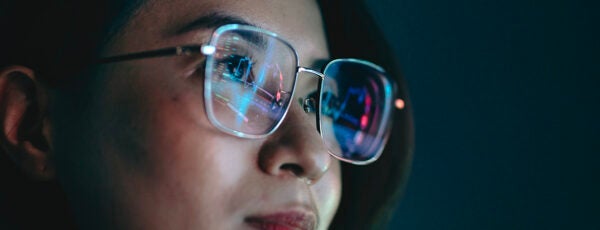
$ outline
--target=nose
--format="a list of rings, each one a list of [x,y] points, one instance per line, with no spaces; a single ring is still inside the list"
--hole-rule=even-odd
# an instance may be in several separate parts
[[[309,183],[315,183],[327,172],[333,160],[329,154],[322,141],[320,135],[316,130],[314,114],[305,113],[298,104],[292,104],[284,121],[275,133],[269,136],[262,146],[259,152],[259,165],[262,171],[271,175],[281,177],[291,176],[306,180]]]

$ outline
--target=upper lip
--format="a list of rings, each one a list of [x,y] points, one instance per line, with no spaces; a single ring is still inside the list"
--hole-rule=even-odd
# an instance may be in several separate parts
[[[245,222],[256,228],[261,229],[292,229],[311,230],[316,228],[317,224],[317,217],[314,212],[304,211],[298,211],[295,210],[291,211],[286,211],[273,213],[264,215],[260,215],[250,216],[245,219]]]

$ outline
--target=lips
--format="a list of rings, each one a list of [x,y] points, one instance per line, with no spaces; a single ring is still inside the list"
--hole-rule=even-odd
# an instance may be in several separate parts
[[[300,212],[292,211],[290,212],[283,212],[260,216],[252,216],[245,219],[245,222],[251,226],[257,229],[264,230],[310,230],[315,229],[316,225],[316,216],[312,213]]]

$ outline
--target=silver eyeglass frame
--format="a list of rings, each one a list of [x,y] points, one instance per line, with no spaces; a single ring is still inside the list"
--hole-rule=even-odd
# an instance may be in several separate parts
[[[255,139],[263,138],[270,135],[276,131],[285,119],[290,109],[291,104],[294,100],[294,96],[299,73],[307,73],[318,77],[318,83],[317,92],[319,97],[316,105],[317,111],[315,112],[316,120],[316,128],[321,138],[323,144],[327,146],[322,130],[321,121],[321,109],[322,91],[324,80],[327,76],[324,73],[331,64],[337,62],[350,62],[359,63],[370,67],[386,76],[383,68],[373,63],[364,60],[349,58],[332,60],[325,65],[322,72],[306,67],[300,66],[297,52],[291,44],[275,33],[264,29],[248,25],[238,24],[227,24],[219,27],[213,32],[208,43],[200,45],[187,45],[133,53],[108,57],[99,59],[100,63],[109,63],[146,58],[168,56],[188,56],[196,54],[200,54],[206,56],[204,88],[204,102],[206,115],[213,126],[225,133],[242,138]],[[228,128],[221,124],[216,117],[212,105],[212,96],[211,77],[209,77],[213,70],[213,65],[209,64],[214,53],[216,52],[217,42],[222,34],[228,31],[238,31],[240,30],[261,33],[269,36],[279,41],[290,49],[294,56],[296,68],[291,91],[290,98],[287,103],[285,112],[268,133],[257,135],[249,134]],[[367,160],[361,161],[347,159],[337,155],[327,148],[330,155],[341,161],[357,165],[365,165],[376,161],[381,155],[389,137],[392,124],[391,118],[393,111],[393,106],[384,108],[382,120],[389,122],[381,122],[377,136],[380,143],[376,144],[377,149],[374,149],[375,155]],[[384,88],[386,102],[380,102],[385,103],[391,106],[396,86],[385,77],[380,77]]]

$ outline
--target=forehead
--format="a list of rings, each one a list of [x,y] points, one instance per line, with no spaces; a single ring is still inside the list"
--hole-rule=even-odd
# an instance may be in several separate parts
[[[176,33],[191,24],[198,19],[213,14],[217,14],[239,18],[249,23],[277,33],[292,44],[302,57],[302,53],[311,53],[321,57],[327,56],[326,43],[320,12],[316,1],[312,0],[149,0],[137,11],[122,31],[121,36],[117,37],[113,49],[107,53],[119,53],[143,50],[164,46],[168,43],[174,43],[195,40],[206,40],[214,28],[196,28],[183,34]]]

